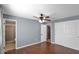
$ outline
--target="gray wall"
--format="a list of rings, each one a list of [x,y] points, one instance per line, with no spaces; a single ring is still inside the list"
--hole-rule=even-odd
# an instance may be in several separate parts
[[[55,25],[53,21],[51,24],[51,39],[52,43],[55,43]]]
[[[12,19],[17,20],[17,40],[16,38],[17,42],[16,40],[17,46],[17,48],[20,47],[30,44],[38,42],[42,41],[41,40],[41,29],[40,31],[41,27],[41,24],[37,21],[36,21],[29,19],[18,17],[7,15],[5,13],[3,17],[7,19],[8,21],[8,19]]]

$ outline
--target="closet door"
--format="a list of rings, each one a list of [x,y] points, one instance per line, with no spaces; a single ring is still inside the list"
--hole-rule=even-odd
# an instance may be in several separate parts
[[[55,43],[59,44],[60,45],[74,49],[79,50],[78,48],[79,46],[78,47],[79,43],[78,39],[79,37],[79,25],[78,27],[79,23],[79,20],[72,20],[74,21],[69,21],[63,22],[55,23]]]

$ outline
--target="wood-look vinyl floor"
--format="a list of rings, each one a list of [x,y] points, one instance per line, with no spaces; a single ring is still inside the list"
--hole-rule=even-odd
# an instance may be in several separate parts
[[[15,48],[15,42],[13,41],[11,42],[6,42],[5,49],[6,52],[10,50],[16,49]]]
[[[6,52],[6,54],[79,54],[79,51],[75,50],[65,47],[61,46],[62,45],[52,44],[48,42],[43,42],[38,44],[30,46],[24,48],[11,50]]]

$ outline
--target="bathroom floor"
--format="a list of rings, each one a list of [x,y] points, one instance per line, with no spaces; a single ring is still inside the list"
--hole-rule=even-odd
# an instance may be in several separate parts
[[[7,41],[5,45],[5,52],[7,52],[7,51],[15,49],[15,42],[13,41]]]

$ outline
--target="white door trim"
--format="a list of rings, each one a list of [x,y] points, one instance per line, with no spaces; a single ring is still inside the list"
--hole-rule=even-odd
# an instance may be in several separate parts
[[[15,50],[17,47],[17,20],[12,19],[8,19],[4,18],[3,21],[3,44],[4,54],[5,52],[5,48],[4,50],[5,44],[5,22],[6,20],[11,21],[15,21],[16,23],[16,30],[15,34],[16,32],[15,36],[16,34],[15,43]]]

